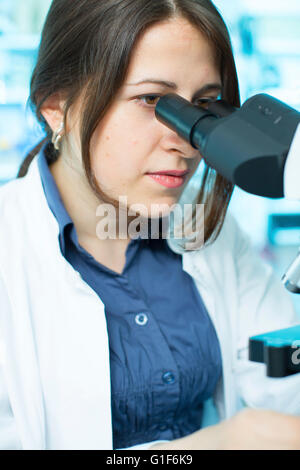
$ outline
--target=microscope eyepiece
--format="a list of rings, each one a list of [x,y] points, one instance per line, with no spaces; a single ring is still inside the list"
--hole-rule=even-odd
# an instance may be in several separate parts
[[[170,93],[160,98],[156,106],[155,113],[158,120],[173,130],[185,140],[189,142],[194,148],[200,148],[194,144],[192,137],[194,128],[200,121],[210,119],[215,120],[219,117],[212,112],[205,109],[194,106],[190,102],[178,95],[173,93]]]
[[[235,108],[222,99],[208,104],[207,109],[198,107],[176,94],[170,93],[160,98],[155,109],[157,119],[176,132],[191,145],[200,151],[207,164],[231,182],[247,192],[261,196],[273,198],[280,198],[284,196],[283,180],[284,168],[286,160],[293,137],[300,119],[300,113],[287,105],[266,94],[256,95],[245,102],[241,108]]]

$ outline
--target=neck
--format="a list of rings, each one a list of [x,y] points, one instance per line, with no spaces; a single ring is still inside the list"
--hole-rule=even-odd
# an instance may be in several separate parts
[[[96,226],[97,222],[96,215],[96,210],[99,202],[91,191],[89,193],[86,181],[71,164],[60,157],[57,161],[50,165],[49,167],[57,186],[64,205],[74,224],[78,235],[83,235],[91,237],[96,236]]]

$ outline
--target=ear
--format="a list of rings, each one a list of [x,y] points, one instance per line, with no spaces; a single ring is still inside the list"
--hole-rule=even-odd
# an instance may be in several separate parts
[[[41,108],[41,113],[48,124],[52,130],[52,131],[56,131],[60,126],[64,118],[64,109],[65,101],[62,97],[61,93],[57,92],[46,99]]]

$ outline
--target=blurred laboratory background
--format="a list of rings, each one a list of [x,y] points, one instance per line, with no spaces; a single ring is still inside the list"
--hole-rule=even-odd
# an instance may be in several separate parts
[[[214,0],[215,4],[226,21],[231,37],[238,71],[242,104],[250,96],[261,92],[270,94],[300,111],[300,0],[221,0]],[[27,105],[31,73],[36,60],[41,31],[51,0],[0,0],[0,186],[16,177],[20,164],[26,155],[43,137],[43,132]],[[243,229],[247,232],[261,256],[269,261],[281,277],[296,254],[300,243],[300,202],[281,199],[273,200],[250,195],[235,187],[230,207]],[[300,315],[300,296],[290,294]],[[201,174],[196,173],[192,183],[196,183]]]

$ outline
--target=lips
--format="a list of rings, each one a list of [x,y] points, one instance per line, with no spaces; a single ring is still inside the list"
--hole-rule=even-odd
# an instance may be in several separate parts
[[[164,174],[159,174],[155,173],[157,174],[149,174],[147,175],[157,183],[168,188],[177,188],[183,185],[185,181],[185,176],[178,176],[170,175],[163,173]]]
[[[190,170],[181,171],[177,170],[164,170],[156,172],[151,172],[147,174],[156,175],[162,175],[171,176],[182,177],[189,173]]]

